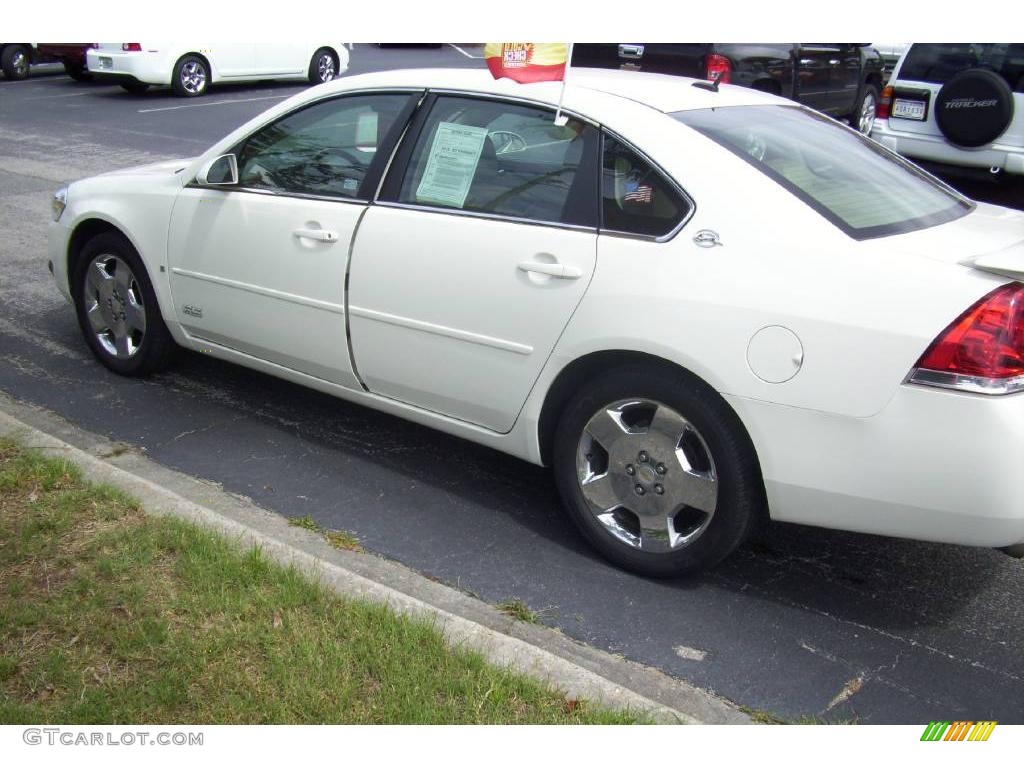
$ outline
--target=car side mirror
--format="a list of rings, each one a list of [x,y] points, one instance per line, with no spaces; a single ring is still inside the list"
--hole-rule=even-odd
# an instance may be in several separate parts
[[[225,154],[205,163],[198,172],[196,178],[197,182],[203,185],[216,186],[225,186],[236,185],[239,179],[237,159],[234,154]]]

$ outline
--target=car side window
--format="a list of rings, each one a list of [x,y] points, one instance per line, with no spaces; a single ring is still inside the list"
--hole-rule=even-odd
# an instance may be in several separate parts
[[[317,103],[287,115],[247,138],[237,150],[240,186],[280,192],[368,200],[374,191],[362,188],[377,151],[410,98],[408,94],[376,94],[345,97]]]
[[[688,215],[692,206],[661,174],[635,152],[617,139],[607,135],[604,139],[602,186],[602,229],[629,234],[658,237],[671,233]]]
[[[563,126],[554,125],[554,112],[543,108],[473,98],[438,96],[416,141],[398,196],[398,202],[547,222],[596,227],[597,144],[599,135],[595,128],[573,118]]]

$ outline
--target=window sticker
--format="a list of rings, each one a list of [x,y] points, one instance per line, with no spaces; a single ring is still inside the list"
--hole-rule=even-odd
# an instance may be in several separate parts
[[[367,111],[360,113],[357,117],[355,141],[356,146],[360,151],[369,152],[373,152],[376,150],[378,138],[378,114],[374,111]]]
[[[488,132],[486,128],[442,122],[438,126],[429,153],[425,170],[416,192],[417,202],[437,203],[459,208],[463,207],[475,174]]]

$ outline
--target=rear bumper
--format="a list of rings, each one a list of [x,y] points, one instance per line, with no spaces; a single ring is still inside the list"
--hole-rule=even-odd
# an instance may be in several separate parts
[[[163,56],[144,51],[134,52],[122,52],[114,50],[99,49],[87,51],[87,68],[98,82],[123,83],[139,82],[154,85],[169,85],[171,81],[171,68],[173,63],[166,63]]]
[[[1014,146],[997,142],[975,149],[967,149],[955,146],[943,137],[894,130],[888,120],[876,120],[870,137],[888,148],[908,158],[928,161],[943,165],[984,169],[998,169],[1009,174],[1024,174],[1024,146]]]
[[[965,545],[1000,547],[1024,542],[1024,393],[1000,397],[973,395],[915,386],[900,386],[887,407],[873,418],[856,419],[733,397],[726,397],[749,430],[758,451],[773,519],[852,531]]]

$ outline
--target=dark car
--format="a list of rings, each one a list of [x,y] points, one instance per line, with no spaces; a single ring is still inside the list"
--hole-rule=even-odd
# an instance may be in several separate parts
[[[834,117],[847,118],[864,134],[870,131],[883,80],[883,63],[877,51],[866,43],[791,43],[771,44],[749,43],[601,43],[574,45],[572,66],[614,68],[663,73],[711,80],[754,88],[790,98]]]
[[[92,79],[86,65],[86,55],[88,50],[97,47],[97,43],[38,43],[37,48],[38,57],[48,60],[61,62],[69,76],[77,81],[88,81]]]

